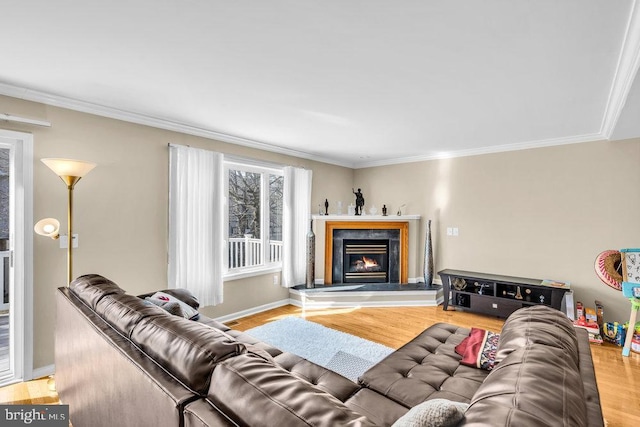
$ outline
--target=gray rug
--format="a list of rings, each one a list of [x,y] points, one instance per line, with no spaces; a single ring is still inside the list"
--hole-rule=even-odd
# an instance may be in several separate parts
[[[354,381],[368,369],[393,352],[395,350],[380,344],[376,343],[296,317],[287,317],[246,331],[247,333],[284,351],[291,352],[340,374]]]

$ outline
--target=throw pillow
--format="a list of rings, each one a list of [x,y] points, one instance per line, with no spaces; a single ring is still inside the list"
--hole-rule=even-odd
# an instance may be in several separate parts
[[[469,336],[462,341],[455,349],[456,353],[462,356],[460,363],[464,365],[470,366],[487,370],[491,370],[495,365],[495,360],[500,334],[495,333],[482,329],[476,328],[472,328]]]
[[[157,299],[154,299],[150,297],[146,297],[144,301],[148,304],[157,306],[165,310],[168,314],[177,315],[175,316],[185,317],[179,304],[175,302],[168,302]]]
[[[469,405],[465,403],[451,401],[446,399],[430,399],[412,408],[404,415],[395,422],[391,427],[452,427],[457,425],[464,417],[464,413]]]
[[[199,315],[198,311],[189,305],[172,295],[162,292],[156,292],[150,297],[144,298],[147,300],[159,305],[164,308],[168,311],[170,309],[176,312],[174,303],[178,305],[180,310],[180,315],[185,318],[192,320],[197,319]],[[169,303],[173,303],[168,308],[164,306]]]

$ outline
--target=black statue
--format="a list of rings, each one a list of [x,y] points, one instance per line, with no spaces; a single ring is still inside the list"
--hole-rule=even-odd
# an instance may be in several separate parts
[[[325,199],[324,205],[325,207],[325,215],[329,215],[328,210],[329,204],[328,199]]]
[[[355,200],[356,206],[355,211],[355,215],[361,215],[365,201],[362,193],[360,188],[359,187],[356,193],[352,187],[352,192],[354,193],[356,197],[356,202]]]

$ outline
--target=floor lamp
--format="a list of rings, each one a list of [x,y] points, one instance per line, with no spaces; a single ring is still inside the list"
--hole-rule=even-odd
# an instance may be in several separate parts
[[[73,279],[73,196],[73,189],[79,180],[96,167],[96,163],[77,160],[54,158],[41,159],[42,162],[61,178],[66,185],[68,190],[68,203],[67,212],[68,216],[67,267],[67,287]],[[35,233],[55,239],[59,237],[59,230],[60,222],[53,218],[45,218],[37,223],[34,228]]]

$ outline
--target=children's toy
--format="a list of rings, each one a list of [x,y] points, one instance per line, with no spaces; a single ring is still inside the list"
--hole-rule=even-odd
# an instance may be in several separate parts
[[[622,291],[624,296],[630,299],[632,307],[629,323],[630,329],[627,334],[622,353],[623,356],[629,356],[634,334],[633,329],[636,323],[638,310],[640,309],[640,249],[622,249],[621,252],[623,255],[623,276],[624,280],[622,284]]]
[[[638,310],[640,309],[640,283],[623,282],[622,292],[625,297],[628,297],[632,305],[631,315],[630,316],[629,325],[635,325],[637,317]],[[627,334],[625,342],[622,353],[623,356],[629,356],[629,354],[634,334],[632,329]]]
[[[631,345],[631,351],[638,353],[640,353],[640,333],[635,333],[637,334],[634,334]]]
[[[625,339],[626,330],[625,325],[621,324],[617,322],[608,322],[603,325],[603,336],[604,340],[611,343],[621,347],[624,345]]]
[[[589,341],[592,343],[601,344],[603,341],[601,334],[600,327],[596,321],[596,317],[595,310],[591,308],[585,308],[581,302],[577,302],[577,314],[578,318],[573,323],[574,327],[585,329],[588,333],[589,337]]]

